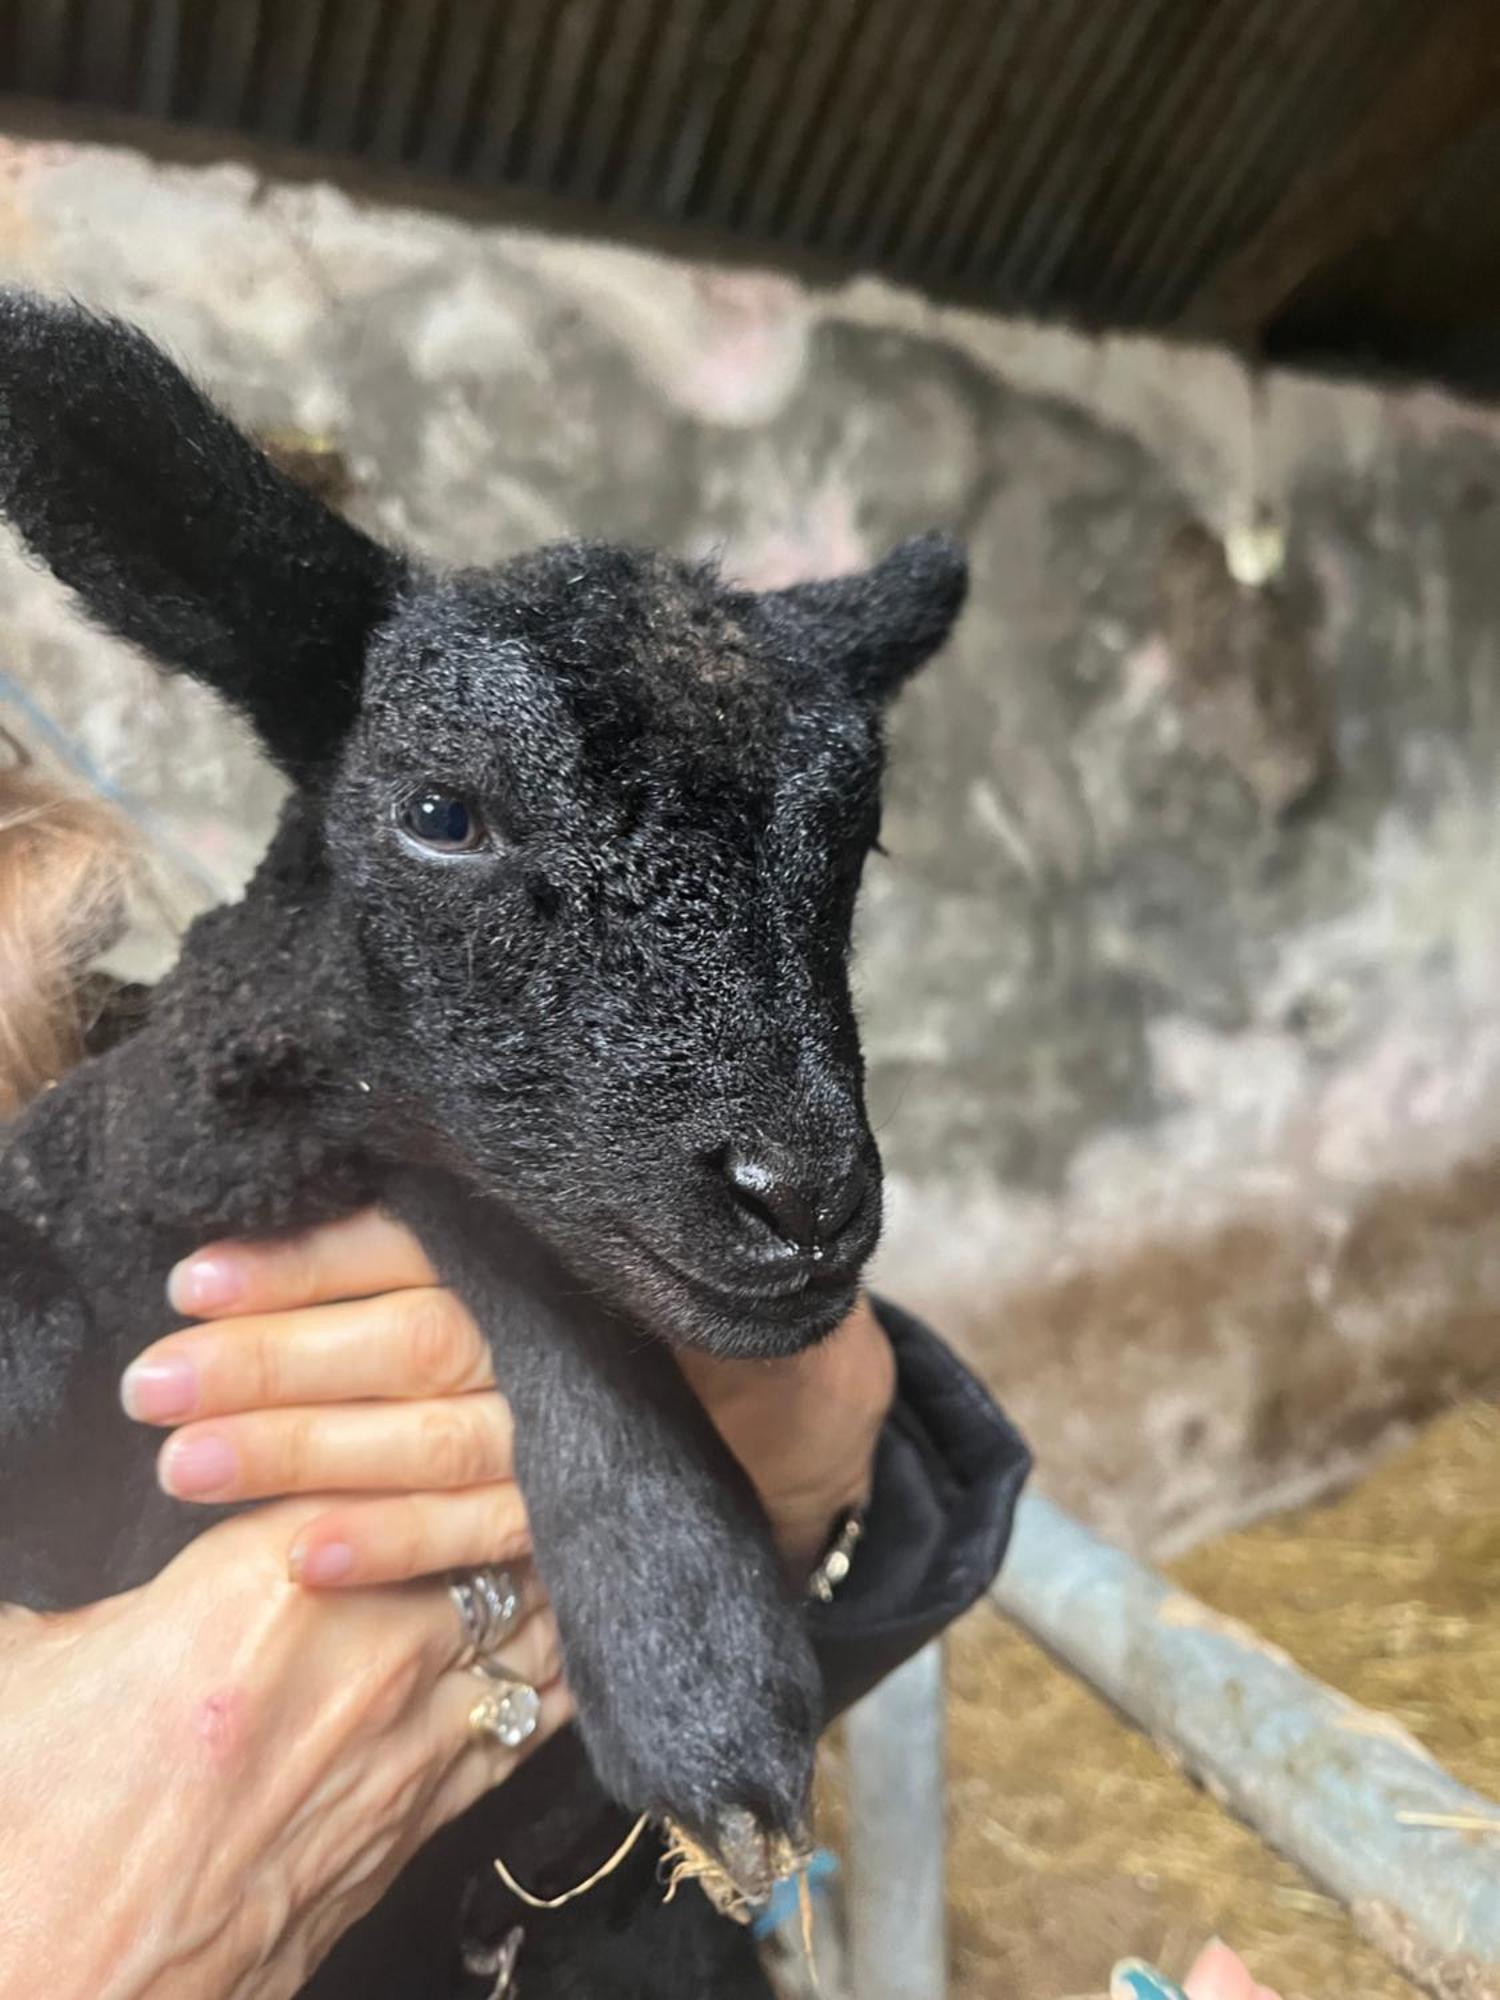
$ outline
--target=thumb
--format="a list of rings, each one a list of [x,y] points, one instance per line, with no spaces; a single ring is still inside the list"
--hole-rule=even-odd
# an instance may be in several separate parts
[[[1185,1981],[1189,2000],[1279,2000],[1272,1990],[1257,1983],[1237,1954],[1219,1939],[1213,1939],[1199,1954]]]

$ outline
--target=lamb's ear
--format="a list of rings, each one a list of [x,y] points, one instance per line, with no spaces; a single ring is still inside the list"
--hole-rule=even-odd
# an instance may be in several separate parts
[[[770,596],[806,624],[808,636],[842,665],[859,689],[886,700],[944,643],[967,595],[968,571],[965,554],[959,544],[939,533],[904,540],[871,569],[840,578],[795,586]]]
[[[402,576],[401,562],[288,479],[139,331],[76,305],[0,292],[0,507],[33,550],[77,596],[92,619],[172,667],[207,683],[249,716],[274,758],[296,776],[313,771],[332,755],[357,706],[366,639],[389,608]]]

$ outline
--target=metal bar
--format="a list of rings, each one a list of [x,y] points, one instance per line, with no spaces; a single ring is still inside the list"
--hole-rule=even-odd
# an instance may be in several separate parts
[[[807,156],[800,183],[794,186],[785,226],[793,240],[819,245],[825,238],[830,204],[835,200],[848,162],[874,106],[897,39],[906,19],[906,9],[898,0],[865,0],[861,32],[854,37],[840,91],[830,105],[816,145]]]
[[[1103,137],[1110,121],[1123,116],[1132,73],[1151,66],[1138,60],[1165,16],[1170,0],[1138,0],[1130,16],[1114,36],[1085,106],[1081,106],[1056,144],[999,265],[994,282],[998,293],[1021,302],[1045,298],[1049,277],[1066,258],[1086,207],[1119,162]],[[1046,274],[1039,282],[1038,268]]]
[[[1262,215],[1283,191],[1293,167],[1277,175],[1274,168],[1279,147],[1288,162],[1299,162],[1328,143],[1329,132],[1337,127],[1336,98],[1329,84],[1358,68],[1360,30],[1366,18],[1363,6],[1356,9],[1354,19],[1327,3],[1299,51],[1301,95],[1289,103],[1288,82],[1279,65],[1262,61],[1258,74],[1252,64],[1242,84],[1246,100],[1261,99],[1263,117],[1231,150],[1221,170],[1207,173],[1208,193],[1180,229],[1168,213],[1144,266],[1148,277],[1153,260],[1163,266],[1151,291],[1140,299],[1139,309],[1148,324],[1182,304],[1221,245],[1242,241],[1247,228],[1231,226],[1240,218],[1244,193],[1259,201]],[[1325,51],[1333,52],[1327,75],[1320,65]],[[1295,145],[1281,145],[1291,132],[1297,135]]]
[[[746,57],[758,28],[764,41],[769,34],[766,18],[768,0],[737,0],[709,23],[698,47],[691,80],[665,168],[659,210],[676,219],[698,211],[701,180],[735,114],[741,112],[753,94],[754,63],[746,67]],[[754,168],[745,177],[753,185]]]
[[[262,0],[234,0],[234,4],[220,4],[215,10],[199,98],[198,114],[206,124],[229,130],[237,125],[247,109],[250,83],[262,26]]]
[[[861,261],[874,261],[888,253],[911,209],[920,201],[924,183],[957,106],[966,100],[968,85],[980,63],[994,22],[993,8],[966,6],[947,19],[932,50],[923,89],[903,130],[892,134],[892,159],[854,243],[854,253]]]
[[[1207,198],[1199,169],[1206,106],[1211,103],[1216,82],[1236,74],[1231,67],[1265,0],[1246,0],[1243,6],[1217,6],[1202,20],[1161,89],[1144,105],[1137,175],[1133,183],[1121,174],[1112,187],[1113,203],[1104,203],[1097,241],[1109,247],[1091,282],[1081,283],[1079,302],[1092,317],[1117,317],[1133,282],[1139,249],[1153,240],[1167,193],[1188,188],[1196,200]]]
[[[95,0],[95,4],[86,8],[75,26],[72,93],[91,104],[118,109],[133,109],[136,85],[135,67],[139,40],[139,8],[136,0]]]
[[[1295,106],[1301,89],[1324,97],[1324,116],[1330,115],[1327,97],[1319,89],[1317,66],[1322,40],[1337,32],[1342,18],[1348,49],[1348,8],[1325,0],[1315,23],[1296,38],[1296,67],[1288,76],[1286,56],[1287,25],[1274,8],[1245,9],[1240,37],[1223,67],[1204,90],[1198,108],[1199,129],[1189,136],[1193,171],[1175,174],[1176,186],[1158,208],[1156,229],[1131,262],[1129,289],[1118,300],[1132,320],[1147,314],[1162,262],[1186,272],[1188,290],[1195,284],[1218,239],[1195,227],[1213,206],[1226,178],[1264,130],[1264,112],[1274,121]],[[1355,0],[1356,11],[1368,0]]]
[[[964,0],[949,0],[945,6],[929,0],[926,5],[908,10],[901,35],[866,124],[862,122],[824,223],[827,246],[851,254],[873,202],[878,201],[890,165],[893,143],[916,113],[923,93],[931,50],[947,31]]]
[[[663,173],[681,125],[681,110],[695,60],[715,11],[706,0],[671,0],[667,12],[659,25],[644,86],[634,110],[630,132],[622,156],[616,199],[655,213],[660,199]]]
[[[1128,282],[1131,267],[1118,246],[1131,229],[1149,225],[1161,201],[1163,185],[1171,182],[1173,148],[1178,148],[1225,42],[1241,19],[1241,9],[1221,5],[1208,12],[1179,0],[1169,13],[1153,52],[1153,70],[1145,70],[1130,100],[1117,106],[1123,129],[1108,174],[1077,224],[1082,254],[1068,262],[1062,281],[1070,301],[1092,320],[1109,317],[1119,287]]]
[[[378,8],[359,4],[357,0],[332,0],[333,11],[325,19],[317,61],[316,107],[313,142],[321,148],[337,152],[351,151],[356,145],[365,99],[365,83],[381,20]]]
[[[1070,10],[1056,0],[1023,0],[1016,0],[1016,30],[1008,43],[1001,89],[987,107],[991,122],[982,144],[975,145],[942,222],[925,246],[919,269],[951,277],[967,259],[974,237],[997,207],[1007,208],[1035,99],[1050,87],[1058,38],[1066,32]]]
[[[1009,80],[1012,58],[1027,22],[1023,0],[1013,0],[1000,21],[992,24],[982,56],[976,61],[962,98],[952,107],[945,132],[927,165],[924,181],[891,254],[899,265],[943,270],[941,262],[932,255],[935,226],[941,215],[953,219],[958,195],[955,184],[963,185],[977,151],[989,156],[1001,142],[997,137],[998,116]]]
[[[853,1992],[862,2000],[943,2000],[946,1986],[944,1775],[944,1684],[941,1646],[935,1641],[896,1671],[849,1712],[844,1725],[849,1774],[850,1938]]]
[[[783,215],[817,135],[826,125],[848,67],[850,50],[864,23],[860,0],[823,0],[814,17],[815,31],[791,75],[785,79],[785,97],[769,136],[755,186],[750,190],[741,220],[747,231],[780,231]]]
[[[585,197],[601,198],[607,191],[614,171],[620,135],[630,129],[654,45],[652,32],[653,0],[615,0],[610,9],[611,37],[601,57],[601,70],[611,80],[609,89],[590,93],[585,99],[569,171],[569,190]]]
[[[304,124],[309,84],[317,53],[324,10],[324,0],[276,0],[267,25],[257,86],[262,127],[270,138],[289,144],[301,136]]]
[[[795,0],[760,0],[748,46],[712,159],[698,180],[693,214],[726,229],[737,224],[754,185],[754,168],[766,141],[766,129],[778,113],[786,88],[787,46],[798,46],[814,17]],[[817,12],[822,21],[849,0],[830,0]]]
[[[478,139],[481,110],[491,86],[491,71],[500,40],[500,0],[460,0],[449,9],[441,30],[432,83],[411,145],[415,159],[426,171],[434,173],[462,172]]]
[[[981,272],[993,284],[992,260],[1009,269],[1009,247],[1029,219],[1033,219],[1052,163],[1108,61],[1110,48],[1130,31],[1126,22],[1114,23],[1082,12],[1059,43],[1049,44],[1049,72],[1043,91],[1014,150],[1007,190],[974,232],[957,275],[963,281]],[[1135,17],[1142,15],[1141,0],[1136,0]]]
[[[590,107],[612,87],[616,74],[607,64],[619,24],[612,0],[595,0],[587,41],[574,66],[564,107],[558,114],[555,147],[547,172],[552,186],[559,188],[572,184],[579,148],[588,123]]]
[[[709,59],[713,41],[729,9],[723,4],[698,7],[690,33],[679,48],[676,103],[650,164],[650,180],[642,183],[642,193],[653,213],[664,217],[674,213],[674,195],[692,191],[698,179],[698,160],[718,103],[716,74]]]
[[[374,113],[366,148],[370,157],[380,162],[399,162],[405,158],[421,119],[421,111],[431,86],[447,0],[400,0],[381,54],[373,93]]]
[[[58,95],[62,93],[66,72],[72,6],[69,0],[35,0],[20,9],[17,27],[18,45],[17,65],[20,88],[25,92],[36,95]]]
[[[140,77],[140,109],[149,116],[163,118],[170,116],[174,108],[178,58],[183,25],[181,0],[149,0],[143,36]]]
[[[1012,1543],[991,1600],[1156,1742],[1265,1839],[1346,1905],[1377,1947],[1433,1991],[1494,1992],[1500,1979],[1500,1878],[1493,1845],[1474,1836],[1500,1826],[1500,1806],[1460,1785],[1391,1719],[1359,1706],[1301,1671],[1285,1655],[1097,1537],[1041,1497],[1027,1494],[1019,1504]]]
[[[497,170],[503,178],[539,185],[546,179],[544,163],[548,141],[548,121],[559,73],[565,81],[569,65],[569,49],[574,43],[578,17],[587,0],[549,0],[543,11],[543,30],[535,46],[524,100],[512,135],[506,159]]]
[[[1116,268],[1113,247],[1125,218],[1153,196],[1163,135],[1172,128],[1155,115],[1158,100],[1176,88],[1183,67],[1194,59],[1200,24],[1200,10],[1193,0],[1169,0],[1153,23],[1148,57],[1119,76],[1108,101],[1103,129],[1095,131],[1089,162],[1065,210],[1056,219],[1036,271],[1015,277],[1031,298],[1055,292],[1073,304],[1102,271],[1110,277]]]
[[[504,178],[515,170],[536,78],[546,58],[552,18],[550,0],[504,0],[501,9],[502,32],[497,39],[489,71],[489,89],[481,108],[469,168],[472,177],[485,182]]]

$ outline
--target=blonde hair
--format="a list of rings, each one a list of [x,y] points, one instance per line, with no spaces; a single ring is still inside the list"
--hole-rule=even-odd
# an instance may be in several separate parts
[[[113,808],[44,777],[17,748],[18,761],[0,770],[0,1121],[8,1120],[82,1057],[92,1018],[86,978],[93,960],[116,939],[123,925],[139,859],[129,824]]]

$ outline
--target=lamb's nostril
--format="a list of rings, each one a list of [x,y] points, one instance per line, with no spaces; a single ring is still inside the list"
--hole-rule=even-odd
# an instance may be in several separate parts
[[[778,1149],[765,1146],[752,1149],[730,1147],[722,1157],[723,1173],[739,1206],[796,1249],[813,1250],[832,1241],[856,1214],[868,1189],[868,1171],[861,1162],[830,1176]]]
[[[817,1207],[784,1159],[769,1149],[753,1151],[730,1147],[723,1160],[723,1172],[738,1205],[790,1245],[800,1249],[813,1249],[818,1239]]]

